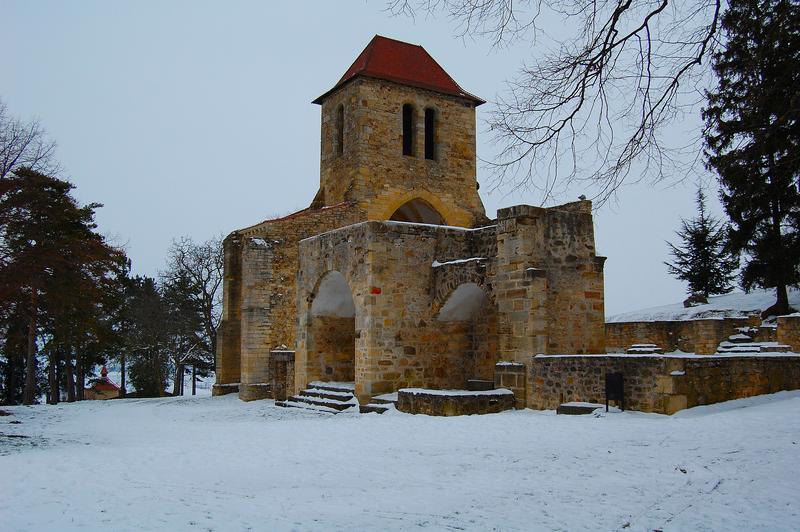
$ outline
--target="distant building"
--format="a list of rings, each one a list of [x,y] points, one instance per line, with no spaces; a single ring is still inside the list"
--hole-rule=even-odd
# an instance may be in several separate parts
[[[117,398],[120,394],[120,387],[108,378],[108,369],[103,365],[101,372],[101,378],[93,383],[91,387],[85,389],[84,395],[86,400],[103,400]]]

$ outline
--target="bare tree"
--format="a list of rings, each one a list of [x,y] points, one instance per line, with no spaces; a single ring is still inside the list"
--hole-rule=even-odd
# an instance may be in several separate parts
[[[196,243],[190,238],[185,237],[173,241],[168,253],[168,266],[166,271],[161,273],[162,283],[167,286],[179,287],[200,315],[204,350],[215,358],[216,350],[216,331],[221,317],[223,268],[223,257],[222,238],[218,236],[201,243]]]
[[[669,126],[680,127],[687,113],[698,114],[711,77],[705,61],[720,44],[717,37],[723,0],[389,0],[388,9],[395,14],[444,14],[456,23],[458,35],[464,38],[475,36],[486,37],[497,47],[526,39],[539,51],[545,42],[553,46],[522,68],[498,102],[489,120],[489,128],[500,149],[497,159],[490,162],[496,183],[538,189],[544,202],[578,182],[590,188],[595,200],[609,200],[623,183],[644,180],[655,183],[666,178],[681,179],[700,155],[700,121],[692,133],[680,132],[681,142],[669,142],[664,135]],[[692,154],[687,165],[685,150]]]
[[[18,118],[10,116],[5,103],[0,100],[0,179],[4,179],[17,168],[26,167],[46,175],[57,176],[60,168],[55,158],[56,143],[48,137],[45,130],[37,120],[24,121]]]

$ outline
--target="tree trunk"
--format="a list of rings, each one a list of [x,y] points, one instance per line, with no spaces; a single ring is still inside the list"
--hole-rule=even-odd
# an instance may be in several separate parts
[[[75,379],[71,357],[71,349],[69,349],[66,354],[64,367],[66,379],[67,397],[67,402],[75,402],[76,398],[75,389]]]
[[[23,403],[27,405],[33,405],[36,399],[36,350],[38,292],[36,288],[31,288],[30,311],[30,315],[28,329],[28,337],[26,363],[26,374],[24,392]]]
[[[84,364],[83,351],[80,347],[79,350],[76,354],[76,373],[77,377],[76,390],[76,399],[80,401],[84,400],[85,382],[85,371]]]
[[[177,396],[182,395],[182,373],[183,371],[181,363],[177,363],[174,377],[173,388],[173,393],[172,391],[173,396]]]
[[[54,405],[58,404],[59,398],[59,391],[57,371],[57,349],[52,349],[49,354],[49,366],[48,371],[49,389],[48,404]]]
[[[192,364],[192,396],[196,395],[196,362]]]
[[[120,357],[121,373],[121,380],[119,396],[124,398],[126,395],[126,358],[123,352]]]
[[[761,317],[766,318],[772,316],[778,316],[792,313],[793,309],[789,306],[788,297],[787,286],[784,284],[776,286],[776,303],[771,306],[762,312]]]

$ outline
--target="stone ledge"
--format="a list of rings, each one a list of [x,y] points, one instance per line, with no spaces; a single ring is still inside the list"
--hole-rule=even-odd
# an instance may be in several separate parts
[[[403,412],[414,414],[423,414],[435,416],[451,416],[481,414],[496,413],[514,408],[515,401],[513,392],[506,389],[500,389],[484,391],[452,390],[430,390],[416,388],[418,389],[402,389],[398,391],[398,398],[397,409]]]

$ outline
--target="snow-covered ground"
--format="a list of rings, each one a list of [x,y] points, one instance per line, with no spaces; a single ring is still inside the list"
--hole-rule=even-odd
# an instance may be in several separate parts
[[[701,318],[713,318],[746,316],[754,313],[759,314],[775,303],[775,290],[762,290],[758,289],[748,293],[737,292],[719,296],[710,297],[708,304],[685,308],[682,303],[649,308],[615,315],[606,318],[606,322],[656,321],[673,320],[685,320]],[[789,304],[796,309],[800,309],[800,289],[789,289]]]
[[[99,401],[47,406],[4,408],[14,415],[0,418],[0,530],[400,530],[417,528],[475,530],[797,530],[800,519],[800,392],[783,393],[697,408],[671,416],[625,412],[599,416],[557,416],[552,412],[517,411],[491,415],[438,418],[397,413],[333,416],[275,407],[272,401],[241,402],[234,396]]]

